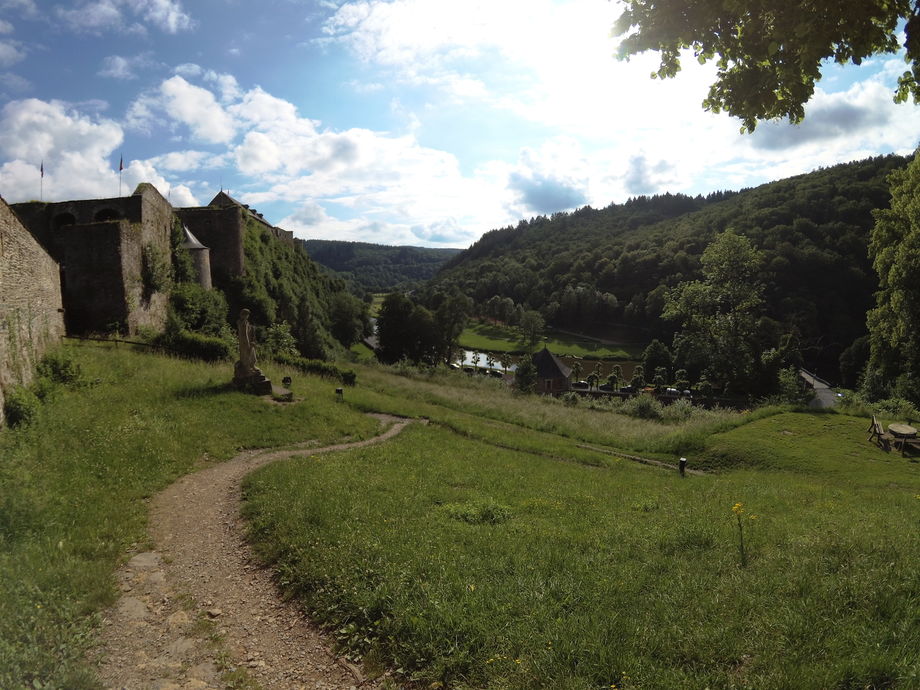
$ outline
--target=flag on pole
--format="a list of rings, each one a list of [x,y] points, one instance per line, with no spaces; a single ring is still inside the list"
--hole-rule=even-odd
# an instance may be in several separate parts
[[[40,165],[40,175],[42,179],[44,175],[43,160],[43,158]]]
[[[119,172],[123,171],[124,166],[123,165],[123,156],[124,155],[120,156],[119,171]]]

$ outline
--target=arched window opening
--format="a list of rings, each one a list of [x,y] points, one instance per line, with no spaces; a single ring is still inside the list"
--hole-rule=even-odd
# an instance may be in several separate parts
[[[70,213],[62,213],[54,217],[53,222],[53,226],[55,230],[56,230],[68,225],[73,225],[76,223],[76,219],[74,215]]]
[[[117,220],[121,218],[121,216],[119,212],[113,209],[102,209],[95,214],[94,219],[97,222],[103,222]]]

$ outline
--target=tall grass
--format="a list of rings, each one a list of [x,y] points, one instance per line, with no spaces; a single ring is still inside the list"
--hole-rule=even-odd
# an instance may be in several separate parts
[[[837,426],[821,440],[834,446],[822,461],[826,474],[798,471],[796,446],[776,446],[776,469],[741,470],[705,477],[688,477],[624,463],[600,469],[503,449],[432,426],[412,428],[386,445],[270,466],[251,476],[244,487],[252,538],[263,557],[276,565],[280,581],[337,637],[343,649],[372,667],[392,667],[424,686],[585,689],[602,687],[693,688],[711,687],[820,688],[916,687],[920,682],[919,561],[920,478],[917,465],[875,453],[859,433],[840,438]],[[771,442],[776,432],[775,416],[729,432],[748,441],[732,452]],[[745,568],[739,563],[735,503],[744,506]],[[886,470],[883,484],[871,479],[881,463]],[[785,427],[811,415],[789,415]]]
[[[382,404],[380,394],[389,400],[389,411],[400,414],[437,418],[445,410],[452,410],[574,440],[645,453],[672,456],[702,449],[708,436],[749,422],[754,419],[779,412],[780,408],[767,408],[750,415],[724,410],[708,411],[698,407],[684,420],[665,419],[658,420],[638,419],[612,410],[600,410],[580,405],[576,407],[563,406],[551,398],[516,394],[502,382],[444,370],[401,372],[407,375],[395,376],[391,367],[358,366],[360,388],[350,393],[350,398],[359,403],[368,399],[371,406]]]
[[[231,366],[194,363],[103,346],[83,345],[66,348],[81,365],[88,386],[50,396],[30,424],[0,433],[0,688],[40,687],[87,688],[98,686],[81,659],[92,640],[94,614],[114,599],[113,570],[128,548],[145,540],[146,499],[199,462],[213,462],[232,457],[242,448],[272,446],[314,438],[323,441],[372,435],[376,424],[360,413],[335,402],[332,385],[295,374],[295,392],[310,402],[281,406],[234,391],[227,383],[232,377]]]

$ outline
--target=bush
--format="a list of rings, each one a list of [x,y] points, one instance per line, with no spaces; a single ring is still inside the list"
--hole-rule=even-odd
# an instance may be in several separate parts
[[[7,424],[11,427],[25,425],[31,422],[37,414],[40,402],[36,395],[26,387],[16,386],[7,391],[4,403],[4,413]]]
[[[664,407],[662,411],[662,417],[668,421],[677,422],[683,422],[687,421],[693,417],[696,411],[690,400],[681,397],[670,405]]]
[[[185,357],[200,359],[210,362],[220,361],[229,359],[231,355],[231,347],[226,341],[220,338],[191,332],[186,330],[179,330],[171,333],[165,333],[155,339],[154,344]]]
[[[212,336],[218,336],[226,326],[227,322],[228,308],[226,298],[219,290],[206,290],[196,283],[181,283],[176,285],[170,296],[170,314],[178,323],[179,329],[199,332]]]
[[[305,373],[336,379],[349,386],[354,386],[356,382],[356,373],[352,370],[341,370],[334,364],[320,360],[309,359],[295,355],[283,354],[275,355],[275,360],[280,363],[293,367]]]
[[[568,392],[562,395],[562,402],[567,406],[578,406],[580,397],[576,392]]]
[[[920,417],[920,413],[914,405],[909,401],[902,398],[888,398],[877,402],[873,406],[877,413],[881,415],[893,418],[918,420]]]
[[[625,401],[620,408],[620,412],[629,416],[642,419],[658,420],[662,418],[663,408],[662,404],[650,395],[642,394]]]
[[[79,364],[66,352],[59,350],[52,353],[46,354],[39,363],[37,367],[37,372],[40,377],[47,379],[56,384],[69,385],[79,384],[82,379],[82,370]]]

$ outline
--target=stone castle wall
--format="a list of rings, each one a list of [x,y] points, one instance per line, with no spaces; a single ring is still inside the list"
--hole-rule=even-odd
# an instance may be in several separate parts
[[[170,262],[170,237],[174,217],[172,207],[151,184],[141,184],[130,197],[45,203],[33,202],[13,205],[14,211],[53,258],[61,264],[61,280],[67,330],[72,333],[108,332],[115,329],[134,335],[141,328],[162,329],[166,321],[167,299],[165,292],[150,289],[148,278],[150,263]]]
[[[243,210],[237,206],[222,207],[180,208],[175,210],[176,214],[198,240],[210,250],[210,261],[213,283],[218,286],[225,285],[229,278],[242,275],[245,271],[245,263],[243,239],[244,235]]]
[[[64,327],[58,265],[22,224],[6,203],[0,198],[0,424],[3,420],[4,391],[13,386],[28,384],[32,379],[36,363],[49,348],[59,343],[64,333]]]

